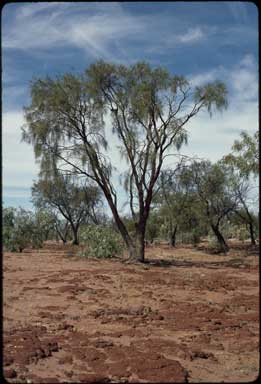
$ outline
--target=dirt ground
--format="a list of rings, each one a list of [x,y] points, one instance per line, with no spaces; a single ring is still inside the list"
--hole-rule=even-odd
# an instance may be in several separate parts
[[[202,245],[198,250],[191,247],[171,249],[167,246],[161,245],[146,248],[146,257],[149,262],[143,265],[126,264],[118,260],[102,260],[79,259],[73,255],[73,251],[54,243],[48,243],[43,249],[21,253],[3,253],[3,285],[4,291],[3,314],[4,338],[4,376],[10,382],[44,383],[67,382],[95,383],[100,382],[128,383],[141,382],[250,382],[259,375],[259,295],[258,250],[235,243],[227,256],[208,254]]]

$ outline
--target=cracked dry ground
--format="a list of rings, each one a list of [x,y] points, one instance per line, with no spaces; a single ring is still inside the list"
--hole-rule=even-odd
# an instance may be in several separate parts
[[[21,254],[5,253],[3,258],[4,282],[4,375],[9,382],[45,383],[64,382],[82,382],[86,383],[105,382],[244,382],[253,380],[258,376],[259,348],[259,286],[257,250],[233,248],[227,256],[214,255],[190,248],[178,248],[174,251],[165,246],[148,248],[146,257],[151,263],[143,265],[125,264],[119,261],[79,260],[63,248],[48,243],[44,249]]]

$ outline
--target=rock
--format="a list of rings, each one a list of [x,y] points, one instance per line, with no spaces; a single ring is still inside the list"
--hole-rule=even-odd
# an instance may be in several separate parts
[[[4,369],[4,377],[7,378],[16,378],[17,376],[17,372],[12,368],[6,368],[8,369]]]
[[[95,347],[98,348],[105,348],[110,347],[114,345],[113,342],[108,341],[104,340],[99,340],[95,343]]]
[[[198,358],[203,359],[207,359],[212,358],[210,359],[215,359],[215,358],[212,352],[208,353],[203,351],[193,351],[191,354],[191,360],[197,359]]]
[[[73,360],[73,357],[71,355],[68,355],[64,356],[65,357],[59,359],[59,364],[72,364]]]
[[[52,342],[48,342],[47,346],[49,350],[49,351],[53,352],[57,352],[59,350],[58,343],[54,341]]]
[[[98,383],[100,384],[105,383],[109,383],[110,381],[111,380],[107,377],[103,375],[95,374],[82,374],[77,377],[77,381],[79,381],[86,384],[93,384]]]
[[[4,366],[10,366],[14,361],[15,360],[11,357],[5,357],[4,360]]]
[[[61,323],[63,324],[59,324],[57,328],[57,330],[73,330],[74,326],[70,324],[66,323]]]

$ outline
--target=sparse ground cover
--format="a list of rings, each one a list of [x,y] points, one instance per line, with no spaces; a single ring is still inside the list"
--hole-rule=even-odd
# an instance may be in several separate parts
[[[231,251],[226,255],[209,254],[204,243],[197,249],[189,246],[172,249],[165,244],[146,247],[147,264],[125,264],[118,260],[99,260],[78,258],[73,255],[75,248],[47,242],[43,249],[17,253],[4,253],[3,262],[4,305],[3,310],[4,334],[4,371],[6,379],[11,382],[45,383],[50,382],[202,382],[247,382],[255,379],[259,371],[259,298],[258,249],[247,244],[231,243]]]

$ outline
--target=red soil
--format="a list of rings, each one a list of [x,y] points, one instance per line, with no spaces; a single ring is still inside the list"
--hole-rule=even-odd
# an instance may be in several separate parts
[[[3,258],[4,276],[4,373],[9,382],[45,383],[62,382],[82,382],[86,383],[105,382],[240,382],[252,381],[257,377],[259,369],[259,283],[257,251],[249,247],[235,246],[226,256],[214,255],[191,248],[178,248],[174,250],[166,246],[148,247],[146,257],[151,262],[143,265],[125,264],[119,261],[82,259],[72,256],[73,251],[48,243],[43,250],[20,253],[5,253]]]

